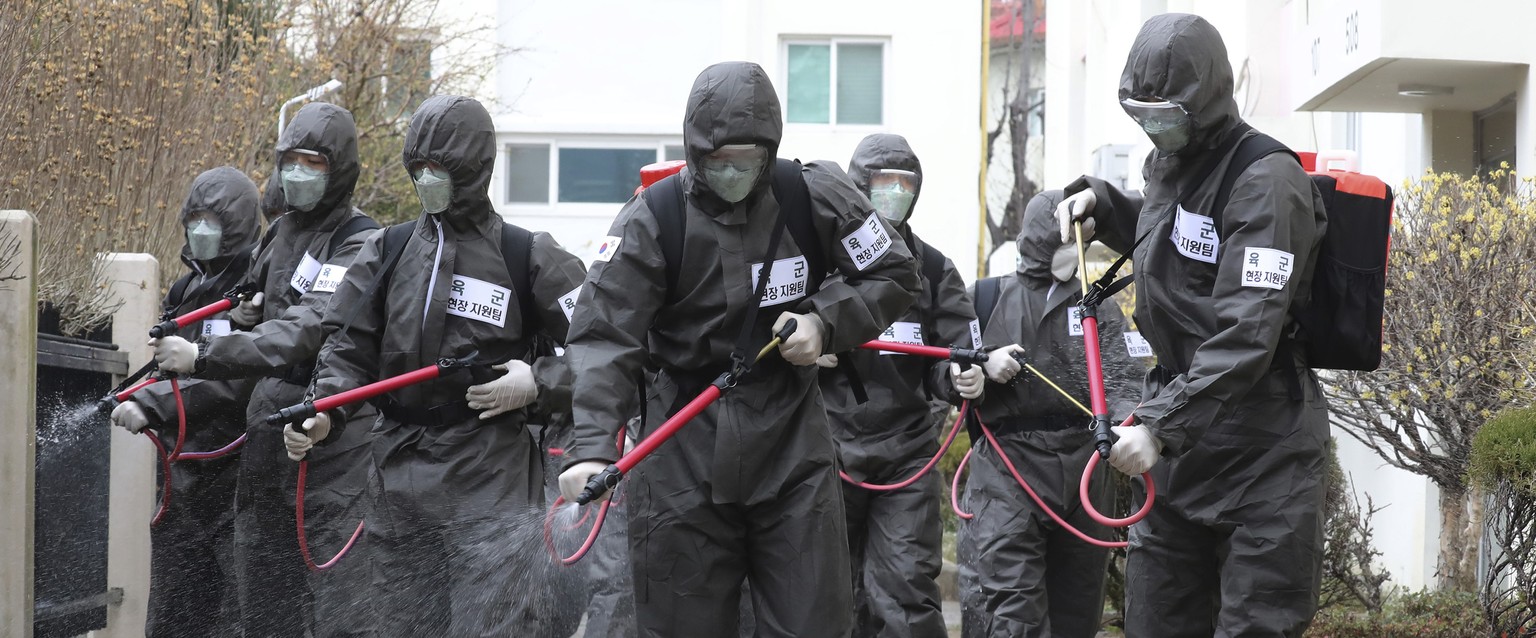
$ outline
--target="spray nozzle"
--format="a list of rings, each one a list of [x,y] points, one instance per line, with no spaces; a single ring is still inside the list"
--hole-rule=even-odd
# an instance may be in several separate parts
[[[1106,415],[1096,415],[1092,421],[1091,428],[1094,438],[1094,448],[1103,460],[1108,461],[1114,443],[1119,439],[1112,431],[1110,418]]]
[[[607,468],[590,479],[575,501],[579,505],[586,505],[601,497],[616,487],[623,476],[623,471],[615,464],[610,464]]]

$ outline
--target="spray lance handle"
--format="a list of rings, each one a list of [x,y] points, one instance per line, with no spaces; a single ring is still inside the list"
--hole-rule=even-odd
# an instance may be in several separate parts
[[[600,497],[615,488],[623,477],[623,471],[615,464],[611,464],[606,468],[591,478],[576,499],[577,505],[587,505]]]
[[[988,353],[978,349],[968,349],[955,347],[950,349],[949,359],[960,364],[962,370],[969,370],[972,365],[984,365],[989,359]]]
[[[162,322],[152,327],[149,331],[149,336],[154,339],[159,339],[173,334],[178,330],[192,323],[212,316],[218,313],[232,309],[241,302],[252,297],[257,290],[253,283],[247,283],[237,286],[224,294],[220,300],[179,316],[162,315]]]

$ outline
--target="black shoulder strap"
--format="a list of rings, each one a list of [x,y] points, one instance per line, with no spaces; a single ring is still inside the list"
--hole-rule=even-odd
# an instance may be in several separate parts
[[[283,221],[284,217],[280,216],[272,221],[263,235],[260,241],[257,253],[264,252],[274,238],[279,224]]]
[[[919,240],[923,252],[922,275],[929,290],[932,306],[936,309],[939,305],[939,283],[943,280],[945,256],[931,245]]]
[[[327,255],[327,259],[334,255],[345,241],[357,233],[379,229],[380,225],[370,217],[363,215],[358,215],[350,218],[341,224],[330,236]]]
[[[991,277],[977,280],[974,291],[974,298],[973,303],[977,318],[980,331],[984,335],[990,317],[997,303],[1000,291],[1000,282],[998,277]]]
[[[805,182],[801,164],[796,160],[776,159],[772,183],[773,194],[781,209],[788,211],[785,222],[788,231],[806,259],[810,274],[807,290],[817,291],[829,270],[822,248],[822,243],[812,224],[812,209],[808,187]]]
[[[525,340],[530,339],[542,327],[532,291],[531,266],[532,232],[510,223],[503,223],[502,240],[502,253],[507,271],[514,286],[521,313]]]
[[[390,280],[407,243],[416,226],[415,221],[389,226],[384,232],[381,254],[385,263],[372,280],[363,294],[362,299],[351,311],[336,333],[346,333],[363,308],[372,303],[373,297],[384,283]]]
[[[664,258],[668,300],[675,300],[679,297],[675,292],[678,283],[686,229],[686,211],[681,180],[678,174],[672,174],[642,191],[642,197],[658,223],[660,247]]]
[[[180,307],[184,300],[185,294],[191,283],[196,276],[196,272],[188,272],[172,284],[168,295],[165,301],[165,311],[174,311]]]
[[[1219,226],[1221,216],[1229,200],[1236,181],[1252,164],[1273,153],[1284,152],[1292,156],[1299,164],[1300,160],[1292,150],[1282,143],[1263,133],[1258,133],[1243,139],[1239,144],[1233,158],[1223,176],[1221,184],[1210,212],[1211,216]]]

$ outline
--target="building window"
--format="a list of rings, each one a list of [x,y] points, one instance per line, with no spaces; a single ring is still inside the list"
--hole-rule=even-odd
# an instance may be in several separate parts
[[[545,204],[549,203],[550,187],[550,146],[546,144],[512,144],[507,146],[506,176],[507,191],[506,200],[511,203],[524,203]]]
[[[686,160],[686,154],[685,147],[680,145],[665,145],[663,161],[682,160]]]
[[[406,113],[412,112],[423,101],[431,95],[433,42],[429,39],[413,37],[399,39],[388,56],[386,73],[383,79],[384,96],[387,104]]]
[[[658,161],[656,149],[591,148],[560,148],[559,153],[558,203],[622,203],[628,200],[640,184],[639,172],[644,166]]]
[[[835,40],[785,42],[787,77],[787,122],[798,123],[878,125],[883,123],[884,42]]]

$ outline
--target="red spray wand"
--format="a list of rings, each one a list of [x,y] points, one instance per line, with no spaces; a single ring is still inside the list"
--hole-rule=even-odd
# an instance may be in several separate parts
[[[616,487],[626,473],[672,437],[684,426],[720,397],[722,392],[736,385],[739,375],[746,371],[731,370],[722,374],[696,397],[644,439],[631,451],[590,479],[576,501],[578,505],[586,505]],[[757,355],[753,363],[760,361],[767,353],[776,348],[796,330],[797,322],[791,319]]]
[[[267,424],[275,426],[298,422],[324,412],[348,405],[359,403],[396,390],[433,380],[459,369],[469,369],[477,384],[493,380],[496,374],[488,367],[475,362],[478,353],[473,352],[463,357],[439,359],[435,364],[330,396],[308,401],[283,408],[266,418]]]

